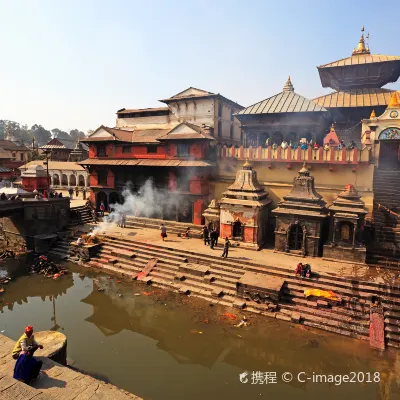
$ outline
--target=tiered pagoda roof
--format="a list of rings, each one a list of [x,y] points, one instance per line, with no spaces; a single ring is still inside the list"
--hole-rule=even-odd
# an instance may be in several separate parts
[[[332,205],[328,209],[338,217],[351,218],[357,218],[360,216],[364,216],[369,212],[365,207],[365,203],[361,199],[361,197],[356,190],[353,185],[349,184],[345,186],[343,191],[339,193],[338,197],[334,200]]]
[[[380,88],[388,83],[397,81],[400,75],[400,56],[394,56],[371,54],[369,48],[365,42],[364,34],[362,33],[358,46],[353,51],[351,56],[343,59],[319,66],[318,69],[321,81],[323,87],[330,87],[338,91],[346,91],[356,89]]]
[[[223,198],[218,202],[222,205],[226,204],[233,205],[242,205],[254,207],[263,207],[271,203],[271,201],[268,197],[268,193],[265,191],[264,187],[260,185],[257,179],[257,173],[253,170],[251,165],[246,161],[241,170],[237,170],[235,182],[230,186],[229,186],[227,191],[223,193]]]
[[[295,216],[300,216],[300,215],[323,218],[327,216],[326,204],[321,195],[316,192],[314,181],[304,162],[303,168],[299,171],[299,175],[293,179],[293,186],[291,190],[287,195],[283,196],[284,200],[278,203],[278,207],[272,212],[275,214],[292,214]]]

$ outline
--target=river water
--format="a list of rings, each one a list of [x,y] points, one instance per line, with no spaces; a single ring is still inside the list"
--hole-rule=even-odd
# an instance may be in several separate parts
[[[206,301],[170,293],[137,283],[128,283],[67,263],[70,273],[56,281],[35,275],[16,274],[15,268],[10,261],[7,266],[15,276],[0,295],[0,332],[10,338],[17,339],[27,324],[33,325],[36,330],[54,329],[67,335],[69,362],[72,366],[116,385],[146,399],[190,399],[194,400],[215,399],[308,399],[312,400],[349,399],[355,400],[400,399],[400,352],[392,351],[381,353],[370,349],[368,343],[272,319],[248,315],[249,325],[241,328],[235,327],[242,317],[239,311],[211,305]],[[340,378],[328,375],[349,375],[348,379],[362,382],[337,384]],[[327,382],[315,382],[317,375],[326,375]],[[336,378],[336,384],[328,381]]]

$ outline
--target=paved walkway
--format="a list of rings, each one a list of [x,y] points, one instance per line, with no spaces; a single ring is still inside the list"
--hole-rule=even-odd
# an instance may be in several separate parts
[[[399,272],[382,267],[378,268],[356,264],[341,262],[328,261],[321,258],[305,257],[294,256],[275,252],[271,249],[264,249],[259,251],[238,247],[232,246],[229,251],[229,260],[245,261],[268,266],[283,268],[294,273],[296,265],[300,262],[310,264],[313,271],[325,275],[340,276],[359,280],[370,281],[383,284],[400,286]],[[218,256],[222,254],[222,247],[221,243],[213,250],[206,246],[201,239],[186,239],[178,237],[176,234],[170,234],[164,243],[160,236],[160,231],[154,229],[144,228],[121,228],[114,226],[107,229],[107,234],[115,236],[126,236],[131,239],[147,243],[161,245],[166,247],[205,254],[209,255]],[[88,224],[81,229],[87,230],[96,225]]]
[[[114,386],[100,381],[71,369],[55,362],[45,357],[40,357],[40,350],[37,351],[37,357],[43,361],[42,373],[40,379],[34,381],[28,386],[12,378],[15,361],[11,358],[11,353],[14,345],[14,341],[0,334],[0,399],[15,400],[50,400],[54,399],[71,400],[97,400],[101,399],[108,400],[141,400],[140,398],[122,390]]]

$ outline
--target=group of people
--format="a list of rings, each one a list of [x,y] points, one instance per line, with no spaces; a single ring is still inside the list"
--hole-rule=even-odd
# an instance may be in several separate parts
[[[307,264],[299,263],[296,268],[295,275],[304,278],[310,278],[312,273],[310,264]]]
[[[204,245],[209,245],[211,249],[215,249],[213,248],[218,245],[219,231],[218,229],[213,228],[209,229],[206,225],[202,228],[202,234],[204,241]]]
[[[82,191],[84,201],[86,198],[86,189],[84,186],[81,190],[77,185],[74,189],[71,187],[68,188],[68,192],[70,199],[73,199],[74,192],[77,199],[80,191]]]

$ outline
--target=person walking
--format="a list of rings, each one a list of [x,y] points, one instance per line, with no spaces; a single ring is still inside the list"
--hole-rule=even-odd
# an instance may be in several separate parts
[[[165,241],[165,239],[167,236],[167,230],[164,224],[161,224],[160,228],[161,232],[161,236],[163,241]]]
[[[121,228],[126,228],[126,213],[123,212],[121,215]]]
[[[204,245],[208,245],[210,243],[209,238],[209,231],[206,225],[205,227],[204,225],[203,229],[203,233]]]
[[[216,233],[215,246],[219,245],[218,244],[218,239],[220,235],[219,226],[215,229]]]
[[[71,186],[68,190],[69,195],[71,200],[73,199],[73,194],[74,192]]]
[[[222,257],[223,257],[227,258],[228,254],[229,248],[231,244],[227,236],[225,239],[225,240],[223,252],[221,256]]]

